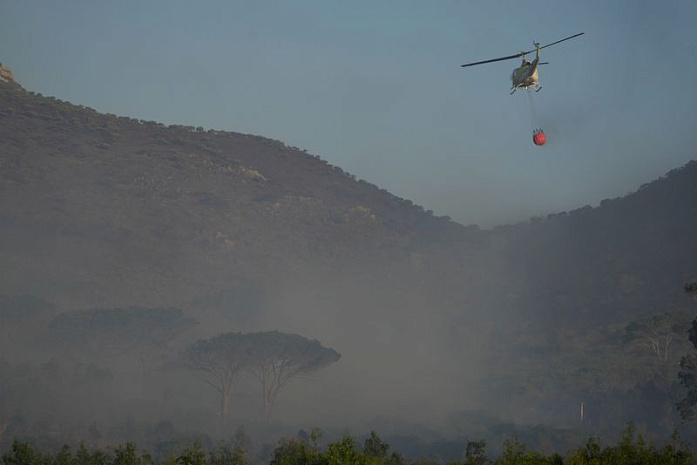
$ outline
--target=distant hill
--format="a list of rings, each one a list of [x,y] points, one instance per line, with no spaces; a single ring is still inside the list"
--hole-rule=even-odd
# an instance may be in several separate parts
[[[424,395],[444,411],[478,394],[466,387],[477,383],[489,395],[505,390],[499,411],[513,415],[517,401],[511,390],[540,402],[540,412],[551,411],[552,398],[570,396],[569,380],[605,376],[609,362],[596,374],[602,355],[589,349],[616,351],[628,323],[686,305],[682,283],[697,274],[697,162],[691,162],[621,198],[488,231],[456,223],[364,181],[304,151],[264,137],[157,123],[107,114],[30,92],[9,80],[0,83],[0,296],[32,295],[63,311],[94,307],[179,307],[199,319],[213,321],[210,331],[234,328],[292,330],[325,340],[343,354],[336,370],[346,370],[340,388],[361,380],[363,389],[382,395],[380,404],[412,412],[416,405],[431,415],[432,407],[412,400]],[[642,371],[613,386],[623,389],[645,376]],[[550,386],[528,395],[530,386],[542,386],[553,370],[556,377]],[[645,363],[627,352],[624,365]],[[576,388],[581,392],[597,381],[584,379]],[[560,370],[573,357],[578,363]],[[545,418],[527,410],[528,418]],[[348,397],[336,404],[353,405]],[[391,395],[399,385],[401,397]]]
[[[642,316],[685,302],[682,286],[686,280],[697,276],[697,162],[693,161],[642,187],[638,191],[621,198],[603,200],[598,208],[587,206],[567,213],[551,214],[545,219],[534,219],[525,224],[498,228],[493,234],[506,242],[504,253],[511,267],[521,273],[521,305],[526,308],[526,318],[536,315],[544,321],[583,326],[603,322],[621,322],[632,316]]]
[[[124,299],[177,305],[245,276],[284,272],[294,264],[311,263],[317,266],[343,267],[355,261],[402,260],[433,242],[477,240],[481,235],[476,228],[466,228],[358,179],[314,155],[263,137],[162,124],[97,113],[91,109],[25,91],[15,83],[0,83],[1,206],[3,262],[15,270],[0,283],[0,292],[39,294],[66,304],[93,305],[98,302],[120,305]]]

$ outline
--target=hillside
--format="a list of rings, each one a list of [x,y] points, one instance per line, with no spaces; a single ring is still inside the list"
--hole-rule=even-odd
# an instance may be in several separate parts
[[[302,418],[363,419],[371,415],[408,414],[410,421],[427,421],[459,411],[483,409],[508,421],[574,424],[568,406],[584,396],[590,410],[627,392],[643,392],[648,378],[660,384],[662,421],[671,422],[677,351],[659,362],[627,343],[629,325],[687,305],[681,285],[697,274],[697,161],[690,163],[620,199],[486,231],[452,222],[353,176],[304,151],[264,137],[156,123],[111,115],[27,91],[11,81],[0,83],[0,296],[7,302],[28,300],[58,313],[88,308],[177,307],[202,324],[203,336],[234,330],[282,330],[316,337],[342,353],[342,359],[315,391],[308,387],[293,394]],[[604,424],[623,425],[629,406]],[[673,347],[679,347],[687,333],[679,326]],[[278,413],[297,420],[299,414],[290,406]],[[637,394],[636,406],[650,403]]]
[[[16,271],[0,283],[0,292],[39,294],[67,304],[96,305],[95,297],[117,305],[124,298],[117,293],[125,291],[131,300],[177,304],[247,275],[281,272],[294,264],[341,267],[357,261],[405,260],[433,242],[479,238],[476,228],[467,229],[390,194],[300,150],[263,137],[161,124],[102,114],[83,107],[27,92],[12,83],[0,83],[0,160],[3,261]]]
[[[526,276],[521,283],[521,306],[526,309],[526,318],[534,317],[557,324],[582,325],[623,321],[632,316],[643,316],[684,302],[682,283],[697,276],[697,204],[693,199],[697,199],[697,161],[693,161],[621,198],[603,200],[598,208],[586,207],[569,212],[549,215],[546,219],[534,219],[527,224],[498,228],[493,234],[506,242],[505,254],[511,267]]]
[[[697,161],[693,161],[621,198],[605,200],[596,208],[587,207],[534,219],[527,223],[497,228],[491,232],[491,241],[504,258],[508,271],[509,319],[496,333],[496,340],[507,341],[492,356],[492,373],[487,384],[490,396],[501,396],[514,385],[518,388],[507,406],[528,405],[536,418],[545,417],[552,423],[563,422],[574,424],[569,414],[574,405],[585,399],[585,415],[595,426],[595,431],[608,433],[624,422],[634,421],[648,432],[664,434],[679,423],[675,407],[684,394],[678,383],[679,359],[691,350],[688,340],[689,322],[697,316],[697,309],[683,291],[684,282],[697,278],[697,205],[692,199],[697,198]],[[650,340],[660,341],[661,349],[651,347]]]

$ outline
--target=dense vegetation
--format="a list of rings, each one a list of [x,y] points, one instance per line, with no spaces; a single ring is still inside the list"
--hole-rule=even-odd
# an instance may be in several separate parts
[[[173,341],[197,324],[175,308],[141,308],[93,309],[54,315],[55,306],[36,298],[0,296],[0,317],[7,332],[1,341],[6,354],[19,348],[50,351],[54,358],[43,364],[0,362],[0,405],[1,419],[0,446],[13,449],[5,463],[13,463],[9,457],[24,455],[46,463],[120,463],[122,453],[132,455],[137,442],[154,452],[140,459],[164,461],[173,454],[181,454],[215,463],[215,457],[251,456],[240,451],[250,442],[240,433],[232,446],[213,448],[215,441],[208,434],[179,431],[169,420],[146,426],[130,418],[105,430],[96,424],[118,423],[120,411],[104,409],[122,382],[115,378],[119,364],[157,366],[158,376],[164,377],[165,372],[183,368],[207,375],[203,379],[222,396],[222,417],[225,424],[233,381],[247,369],[262,386],[264,404],[260,414],[267,423],[278,392],[293,377],[322,367],[339,359],[338,353],[304,337],[277,332],[227,333],[182,344],[178,358],[171,358]],[[638,463],[678,463],[694,456],[675,440],[659,450],[648,442],[664,440],[679,412],[685,420],[693,421],[697,386],[695,364],[697,357],[697,320],[682,313],[668,313],[630,323],[622,334],[628,351],[639,351],[652,380],[639,388],[603,394],[605,412],[581,411],[580,423],[573,429],[519,428],[491,423],[483,435],[501,444],[499,463],[562,463],[556,454],[578,442],[583,431],[590,430],[587,416],[613,425],[612,416],[628,408],[630,416],[637,419],[641,435],[636,439],[634,426],[627,430],[616,447],[601,447],[593,436],[584,448],[566,453],[563,463],[613,463],[621,453]],[[308,435],[302,432],[297,438],[281,440],[273,451],[272,463],[371,463],[400,464],[426,453],[428,457],[454,457],[463,438],[412,448],[405,454],[387,454],[388,446],[374,434],[367,439],[362,453],[351,436],[328,443],[320,454],[318,431]],[[113,445],[125,440],[127,445],[114,450],[111,459],[108,453],[88,452],[83,446],[72,459],[66,447],[54,458],[32,451],[27,440],[54,449],[62,442],[74,444],[87,439],[91,445]],[[467,443],[465,463],[489,463],[484,460],[484,441]],[[208,453],[199,448],[180,452],[198,433]],[[675,346],[674,341],[691,326],[689,343]],[[684,291],[695,298],[695,282],[685,282]],[[487,426],[487,418],[480,415],[465,421]],[[152,410],[149,415],[172,415],[172,410]],[[71,346],[77,344],[90,349],[83,354]],[[346,461],[332,462],[335,454],[342,454]],[[680,373],[666,365],[668,360],[673,366],[680,362]],[[455,415],[451,426],[457,430],[461,424]],[[255,463],[266,463],[264,456],[254,457]],[[39,334],[43,347],[30,338]],[[667,396],[663,382],[673,391]],[[692,442],[692,430],[684,430]],[[379,461],[369,454],[382,454]],[[201,432],[211,428],[201,423]],[[548,452],[535,452],[539,446]],[[613,429],[605,427],[607,437]],[[680,383],[687,391],[678,389]]]
[[[374,431],[365,439],[361,448],[355,437],[347,435],[322,447],[317,444],[322,432],[316,428],[310,435],[301,430],[297,438],[283,438],[271,449],[265,449],[253,454],[245,440],[244,435],[239,435],[230,443],[222,442],[207,448],[196,442],[178,452],[170,452],[166,457],[156,457],[132,443],[126,443],[107,450],[91,449],[81,443],[74,452],[67,444],[54,453],[43,452],[27,442],[13,441],[9,449],[0,456],[1,465],[149,465],[153,464],[174,465],[246,465],[259,464],[280,465],[432,465],[440,464],[457,465],[689,465],[696,463],[697,456],[674,436],[673,441],[661,447],[646,442],[630,425],[616,446],[602,446],[597,437],[590,437],[585,446],[571,450],[564,456],[557,453],[546,454],[532,450],[516,438],[505,440],[499,457],[490,459],[487,455],[485,441],[468,442],[462,454],[462,459],[457,461],[445,461],[433,458],[419,458],[407,459],[398,451],[390,451],[390,447]]]

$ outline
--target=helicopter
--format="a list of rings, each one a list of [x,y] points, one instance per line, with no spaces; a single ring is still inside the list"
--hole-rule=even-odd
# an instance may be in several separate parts
[[[520,52],[514,55],[470,63],[461,65],[461,67],[467,67],[512,59],[518,58],[522,57],[522,63],[518,68],[514,69],[511,75],[512,86],[510,94],[515,93],[517,89],[533,90],[538,93],[542,88],[539,82],[539,74],[538,65],[549,64],[546,62],[540,62],[540,50],[547,47],[578,37],[585,33],[581,32],[543,46],[539,43],[533,40],[534,49],[526,52]],[[547,140],[547,136],[541,128],[535,128],[533,131],[533,143],[537,146],[544,146]],[[535,51],[535,59],[531,62],[526,59],[526,55],[533,53]]]
[[[501,61],[518,58],[522,57],[522,63],[518,68],[514,69],[511,75],[512,86],[510,94],[515,93],[519,89],[540,91],[542,87],[539,83],[539,74],[538,65],[549,64],[546,62],[540,62],[540,50],[574,38],[582,35],[585,33],[582,32],[543,46],[533,40],[534,49],[526,52],[520,52],[514,55],[498,58],[475,62],[461,65],[461,67],[467,67]],[[526,55],[533,53],[535,51],[535,59],[531,62],[526,59]]]

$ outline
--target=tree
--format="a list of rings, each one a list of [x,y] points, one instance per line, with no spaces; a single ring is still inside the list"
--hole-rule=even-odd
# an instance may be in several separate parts
[[[690,315],[683,311],[674,311],[655,315],[648,318],[631,322],[625,329],[625,340],[642,348],[649,349],[657,361],[665,362],[669,360],[670,351],[669,350],[672,343],[676,340],[683,340],[686,328],[690,326]]]
[[[486,450],[486,441],[483,440],[479,441],[468,441],[466,448],[464,465],[485,465],[490,463],[486,455],[485,448]]]
[[[390,446],[381,439],[375,431],[371,431],[370,436],[365,440],[363,453],[368,457],[373,457],[382,460],[387,457],[388,451]]]
[[[355,447],[356,443],[354,438],[346,434],[339,442],[329,443],[327,450],[323,455],[324,462],[328,465],[365,465],[365,459],[360,452],[357,451]]]
[[[44,462],[43,454],[27,442],[21,442],[14,438],[10,449],[0,457],[0,463],[10,465],[31,464]]]
[[[246,433],[243,426],[240,426],[235,433],[233,440],[232,448],[222,443],[209,452],[208,465],[249,465],[249,460],[248,456],[251,442],[249,437]]]
[[[689,281],[685,283],[684,288],[685,292],[689,294],[693,299],[697,300],[697,280],[693,281]]]
[[[695,405],[697,405],[697,357],[693,354],[688,354],[681,359],[680,366],[680,370],[678,375],[679,381],[687,390],[686,396],[678,402],[677,407],[682,419],[689,422],[694,422],[697,418],[697,412],[695,412]]]
[[[288,384],[290,380],[300,375],[315,371],[337,361],[341,355],[332,349],[323,347],[318,341],[308,339],[303,336],[272,331],[253,333],[226,333],[207,340],[200,340],[190,345],[180,356],[184,368],[205,373],[204,381],[221,394],[221,416],[227,417],[232,384],[236,377],[244,371],[249,371],[261,383],[263,399],[263,418],[268,421],[279,391]]]
[[[505,465],[551,465],[553,459],[546,458],[542,453],[534,451],[528,449],[526,445],[515,437],[513,437],[504,441],[501,454],[496,464]]]
[[[228,414],[231,390],[233,381],[248,365],[250,348],[249,336],[239,333],[226,333],[215,337],[194,342],[181,353],[181,360],[183,365],[186,369],[201,372],[205,376],[201,379],[221,395],[221,417],[225,420]]]
[[[276,447],[273,451],[270,465],[318,465],[322,463],[318,449],[314,445],[312,446],[303,441],[292,439],[281,439]]]
[[[692,422],[697,420],[697,412],[694,410],[697,405],[697,353],[694,352],[697,350],[697,319],[694,319],[689,334],[689,339],[694,350],[689,354],[683,356],[680,362],[680,370],[678,376],[680,382],[687,390],[686,396],[677,405],[680,415],[683,420]],[[693,298],[697,300],[697,280],[685,283],[684,288],[685,292]]]
[[[270,419],[273,407],[279,392],[283,388],[293,379],[301,375],[316,371],[339,360],[341,356],[336,350],[322,346],[318,340],[311,340],[299,335],[273,331],[253,333],[248,335],[250,339],[249,354],[249,369],[259,381],[262,387],[263,405],[263,417],[266,421]]]

